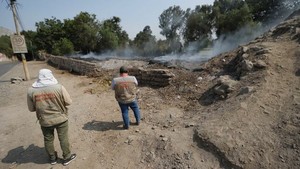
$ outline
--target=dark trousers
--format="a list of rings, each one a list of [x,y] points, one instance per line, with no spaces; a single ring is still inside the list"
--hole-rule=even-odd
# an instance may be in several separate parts
[[[56,158],[56,155],[54,145],[54,130],[56,129],[59,141],[60,141],[60,146],[63,152],[63,158],[66,159],[70,157],[71,156],[69,140],[68,135],[68,121],[67,121],[60,124],[49,127],[45,127],[41,126],[44,138],[44,145],[47,153],[51,160]]]

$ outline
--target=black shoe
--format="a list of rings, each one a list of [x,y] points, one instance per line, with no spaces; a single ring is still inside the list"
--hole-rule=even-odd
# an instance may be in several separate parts
[[[75,154],[71,154],[71,156],[67,159],[64,160],[63,165],[65,166],[69,164],[69,163],[75,159],[76,159],[77,155]]]
[[[135,125],[138,125],[136,126],[140,125],[140,122],[136,122]]]
[[[55,159],[50,159],[50,164],[53,165],[57,164],[57,158]]]
[[[55,152],[55,158],[54,159],[50,159],[50,164],[53,165],[57,164],[58,156],[57,157],[57,152]]]
[[[128,130],[129,128],[129,126],[127,126],[123,125],[123,129]]]

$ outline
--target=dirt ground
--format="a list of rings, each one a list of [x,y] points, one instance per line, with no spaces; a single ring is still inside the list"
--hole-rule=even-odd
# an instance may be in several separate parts
[[[32,169],[84,168],[127,169],[132,168],[147,169],[168,168],[181,169],[256,168],[300,168],[300,57],[300,33],[294,38],[295,32],[289,31],[300,25],[299,19],[294,26],[286,24],[286,29],[275,29],[253,41],[233,51],[222,54],[203,65],[199,65],[199,70],[194,72],[179,68],[166,68],[176,75],[170,86],[162,88],[140,87],[139,100],[141,111],[142,121],[139,126],[131,125],[129,130],[123,130],[120,111],[109,82],[117,70],[111,70],[106,74],[94,78],[72,74],[67,71],[56,69],[41,61],[27,62],[32,80],[11,84],[10,79],[14,77],[24,77],[23,67],[20,63],[0,78],[0,136],[0,168],[5,169],[9,168]],[[77,159],[68,166],[64,167],[61,163],[50,165],[44,150],[42,134],[34,113],[28,111],[26,101],[26,91],[36,78],[40,68],[50,68],[60,83],[64,85],[69,92],[73,100],[73,104],[69,108],[70,140],[72,147],[72,151],[78,155]],[[214,93],[218,77],[228,75],[234,79],[236,84],[233,90],[221,97]],[[245,62],[245,58],[261,69],[252,69],[244,73],[239,65]],[[56,137],[55,143],[59,156],[62,154]],[[134,122],[133,113],[130,111],[130,118]],[[147,68],[156,68],[153,64]],[[264,64],[257,64],[261,60]]]
[[[56,168],[161,168],[168,167],[170,162],[175,166],[184,165],[197,166],[197,162],[204,168],[211,166],[218,166],[213,156],[203,150],[197,148],[196,144],[192,139],[193,132],[192,128],[182,126],[184,122],[184,112],[180,109],[176,107],[160,104],[164,101],[153,89],[145,87],[140,89],[141,95],[145,95],[145,99],[151,98],[151,104],[140,99],[141,112],[143,120],[140,126],[136,126],[132,125],[129,130],[123,130],[121,116],[119,108],[113,94],[108,85],[104,86],[98,84],[96,79],[71,74],[66,71],[56,69],[43,62],[34,61],[36,62],[27,62],[32,80],[14,84],[9,83],[12,77],[24,77],[23,67],[20,63],[10,71],[1,77],[1,102],[0,100],[1,112],[0,117],[1,139],[0,168],[23,168],[25,169]],[[39,124],[36,120],[35,113],[27,111],[26,98],[26,93],[27,89],[36,79],[38,72],[40,68],[47,68],[52,70],[59,82],[65,86],[69,92],[73,100],[73,104],[69,107],[70,135],[70,140],[73,152],[78,154],[78,158],[67,167],[58,164],[53,166],[48,163],[46,154],[43,147],[43,139]],[[61,151],[56,137],[55,143],[59,154],[61,155]],[[177,164],[177,162],[181,162],[182,154],[188,163]],[[197,159],[191,157],[193,153],[197,153]],[[206,161],[198,159],[206,159],[208,156],[210,160]],[[134,120],[132,112],[129,117]],[[166,158],[166,161],[160,161]]]

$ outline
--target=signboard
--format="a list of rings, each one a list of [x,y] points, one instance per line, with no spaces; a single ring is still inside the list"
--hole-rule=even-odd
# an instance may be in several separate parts
[[[25,37],[22,35],[11,35],[10,37],[12,46],[13,48],[13,52],[16,53],[28,53],[27,48],[25,41]]]

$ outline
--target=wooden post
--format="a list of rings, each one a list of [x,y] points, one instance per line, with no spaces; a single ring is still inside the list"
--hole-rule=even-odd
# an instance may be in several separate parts
[[[10,0],[11,4],[9,5],[11,5],[11,9],[12,9],[14,21],[17,35],[20,35],[20,32],[18,26],[18,19],[16,14],[15,3],[16,0]],[[21,53],[22,60],[24,72],[25,74],[25,79],[26,81],[31,79],[30,78],[30,77],[27,65],[26,58],[24,53]]]

